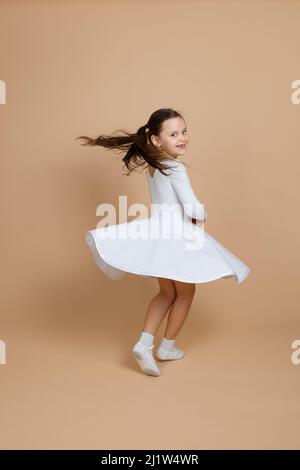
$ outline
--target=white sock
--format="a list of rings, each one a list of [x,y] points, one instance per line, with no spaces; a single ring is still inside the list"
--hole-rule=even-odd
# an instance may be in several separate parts
[[[142,332],[141,336],[139,340],[141,342],[146,346],[151,346],[153,343],[154,339],[154,335],[147,332]]]
[[[167,350],[171,350],[176,340],[174,338],[173,340],[167,339],[163,337],[161,342],[160,347]]]

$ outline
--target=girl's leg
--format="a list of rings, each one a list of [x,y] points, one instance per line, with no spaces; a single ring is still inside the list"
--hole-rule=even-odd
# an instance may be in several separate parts
[[[164,338],[171,340],[176,339],[177,336],[189,312],[196,289],[196,285],[193,283],[188,283],[176,281],[173,281],[175,285],[176,291],[176,298],[172,306],[169,314],[165,332]]]
[[[168,312],[170,308],[174,302],[176,298],[176,291],[174,281],[169,279],[161,278],[157,278],[159,285],[160,290],[158,294],[152,299],[148,307],[143,327],[143,331],[150,333],[154,335],[162,321]]]

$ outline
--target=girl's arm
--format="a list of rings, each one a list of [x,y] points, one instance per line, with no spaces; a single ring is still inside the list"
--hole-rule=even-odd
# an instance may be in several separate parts
[[[172,185],[178,197],[182,204],[187,215],[193,219],[204,221],[207,217],[207,213],[204,208],[204,204],[197,198],[192,188],[188,174],[186,169],[184,165],[179,161],[174,160],[170,165],[169,164],[171,173],[169,176]]]

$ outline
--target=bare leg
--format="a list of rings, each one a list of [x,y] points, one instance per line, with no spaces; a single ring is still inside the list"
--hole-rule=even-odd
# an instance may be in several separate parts
[[[162,321],[168,312],[170,308],[174,302],[176,298],[176,291],[174,281],[169,279],[161,278],[157,278],[159,284],[160,290],[158,294],[152,299],[148,307],[143,327],[143,331],[150,333],[154,335]]]
[[[164,337],[167,339],[175,339],[184,323],[187,316],[189,312],[196,289],[196,285],[193,283],[188,283],[176,281],[173,281],[175,285],[177,295],[175,300],[172,306],[169,314],[165,332]]]

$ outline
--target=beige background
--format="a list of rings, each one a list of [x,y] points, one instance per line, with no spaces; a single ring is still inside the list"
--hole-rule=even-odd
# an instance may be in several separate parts
[[[33,2],[1,1],[0,11],[1,57],[0,77],[7,85],[7,103],[0,106],[1,142],[1,339],[7,343],[7,364],[0,365],[1,449],[77,448],[130,449],[299,448],[299,417],[300,365],[291,364],[291,341],[300,338],[299,309],[299,137],[300,105],[292,104],[292,81],[299,79],[300,1],[114,1]],[[74,137],[84,134],[94,136],[122,128],[133,131],[145,123],[154,109],[172,107],[185,115],[192,141],[184,160],[191,166],[190,177],[196,193],[205,203],[209,216],[205,229],[252,268],[250,276],[240,286],[231,278],[198,285],[191,311],[176,343],[187,353],[183,360],[160,364],[160,378],[142,375],[130,352],[139,336],[148,303],[157,290],[156,281],[129,274],[120,282],[110,280],[96,267],[84,238],[85,231],[97,225],[96,206],[104,201],[118,206],[118,195],[128,195],[128,203],[143,202],[150,205],[145,176],[138,172],[126,178],[120,156],[99,148],[81,147]],[[155,343],[163,335],[163,324]]]

